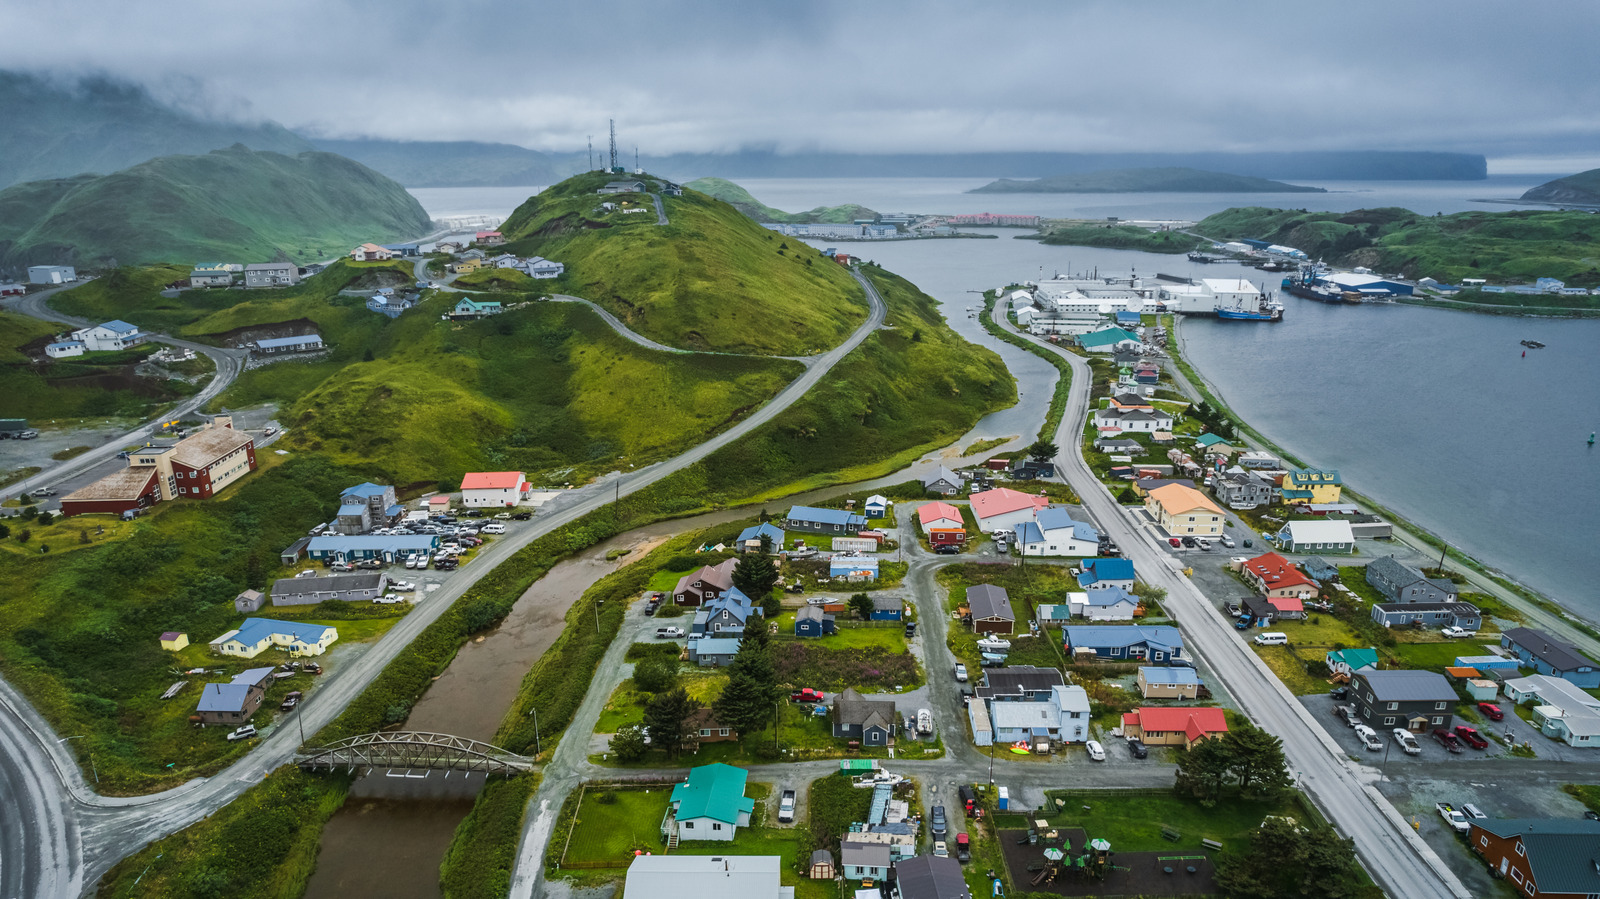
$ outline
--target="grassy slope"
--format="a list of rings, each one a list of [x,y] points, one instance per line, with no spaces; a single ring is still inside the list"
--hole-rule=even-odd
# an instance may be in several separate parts
[[[5,396],[5,414],[39,420],[53,420],[108,416],[151,417],[160,409],[197,389],[191,385],[137,377],[133,372],[138,360],[156,348],[152,347],[119,353],[101,353],[35,364],[22,347],[37,346],[60,331],[56,325],[9,312],[0,312],[0,396]]]
[[[1178,254],[1193,250],[1198,242],[1192,235],[1170,231],[1151,231],[1142,227],[1123,225],[1067,225],[1049,228],[1040,239],[1042,243],[1054,245],[1069,245],[1141,250],[1148,252]]]
[[[828,207],[820,206],[807,212],[789,213],[765,205],[738,184],[720,178],[706,177],[687,182],[684,186],[730,204],[747,216],[759,222],[790,223],[828,223],[835,224],[848,223],[860,218],[876,218],[876,212],[855,203]]]
[[[1600,169],[1593,169],[1548,182],[1530,189],[1523,194],[1522,199],[1590,205],[1600,204]]]
[[[1458,283],[1460,278],[1481,277],[1500,282],[1527,283],[1538,277],[1559,277],[1571,286],[1600,287],[1600,218],[1579,212],[1545,211],[1469,212],[1429,217],[1399,208],[1360,210],[1347,213],[1318,213],[1257,207],[1228,209],[1200,221],[1195,230],[1215,239],[1259,238],[1300,248],[1310,256],[1341,265],[1366,265],[1383,272],[1398,272],[1409,277],[1432,277],[1447,283]],[[1555,296],[1539,298],[1547,305],[1557,305],[1569,299]]]
[[[174,262],[185,263],[214,259],[249,262],[271,260],[280,253],[303,263],[339,254],[359,242],[412,237],[427,230],[430,221],[419,203],[395,182],[346,158],[312,151],[294,156],[252,150],[239,146],[198,156],[163,156],[110,175],[17,186],[0,193],[0,260],[13,265],[65,260],[79,264]]]
[[[566,263],[565,289],[602,305],[638,332],[670,346],[726,352],[795,355],[818,353],[839,344],[866,316],[866,301],[848,273],[803,244],[791,243],[754,223],[730,205],[694,191],[663,199],[671,224],[658,228],[652,214],[628,215],[598,212],[600,201],[649,200],[632,194],[601,198],[593,192],[610,179],[602,174],[579,175],[528,200],[501,227],[513,241],[507,251],[546,256]]]
[[[1107,193],[1132,192],[1326,192],[1321,188],[1296,185],[1256,177],[1206,171],[1181,167],[1157,167],[1120,169],[1054,176],[1031,180],[1000,179],[969,192],[974,193]]]

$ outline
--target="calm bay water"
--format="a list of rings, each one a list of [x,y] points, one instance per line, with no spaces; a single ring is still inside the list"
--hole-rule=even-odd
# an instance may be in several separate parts
[[[1600,550],[1600,452],[1584,442],[1600,425],[1600,321],[1513,318],[1400,306],[1330,306],[1290,297],[1284,322],[1272,325],[1189,319],[1182,328],[1187,356],[1238,413],[1273,440],[1313,464],[1339,469],[1353,487],[1587,618],[1600,620]],[[985,179],[756,179],[740,182],[765,204],[792,210],[854,201],[882,211],[1033,213],[1052,217],[1199,218],[1233,205],[1271,205],[1322,210],[1401,205],[1423,213],[1514,208],[1474,199],[1515,197],[1547,177],[1526,174],[1472,182],[1327,182],[1328,194],[979,195],[962,193]],[[1233,265],[1193,265],[1182,257],[1077,247],[1055,247],[1013,238],[1017,231],[997,229],[998,240],[917,241],[850,244],[851,250],[905,276],[937,299],[956,331],[1001,353],[1018,378],[1025,404],[986,420],[996,434],[1031,434],[1040,414],[1034,401],[1047,397],[1055,371],[1037,359],[991,339],[967,313],[979,290],[1066,272],[1168,273],[1199,277],[1241,277],[1271,288],[1277,277]],[[431,214],[506,214],[534,191],[529,188],[412,190]],[[1542,340],[1549,348],[1521,354],[1520,339]]]

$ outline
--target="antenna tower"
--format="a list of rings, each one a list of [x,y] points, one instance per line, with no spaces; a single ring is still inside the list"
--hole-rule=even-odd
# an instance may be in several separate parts
[[[617,169],[617,151],[614,120],[608,120],[610,127],[610,144],[609,153],[610,171],[615,172]]]
[[[592,135],[588,136],[588,170],[593,172],[593,158]]]

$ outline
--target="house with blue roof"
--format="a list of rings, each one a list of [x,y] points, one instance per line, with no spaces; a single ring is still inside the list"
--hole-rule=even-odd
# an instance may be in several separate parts
[[[1183,657],[1183,640],[1177,628],[1165,625],[1082,625],[1064,627],[1064,649],[1075,659],[1081,656],[1092,656],[1097,660],[1169,662]]]
[[[86,350],[86,344],[80,340],[67,340],[49,343],[45,348],[46,356],[50,358],[67,358],[81,356]]]
[[[831,509],[802,506],[794,506],[789,510],[784,521],[784,529],[791,531],[838,535],[853,535],[866,526],[865,518],[860,514],[846,510]]]
[[[1117,588],[1130,593],[1133,590],[1136,578],[1134,564],[1131,560],[1123,558],[1090,558],[1082,561],[1077,579],[1081,590],[1091,592],[1104,589]]]
[[[700,667],[721,667],[730,663],[738,650],[740,639],[732,637],[699,637],[688,639],[687,646],[689,660]]]
[[[696,612],[690,630],[691,636],[721,636],[741,634],[751,616],[762,616],[762,609],[737,587],[730,587],[726,592],[706,601]]]
[[[1149,699],[1172,699],[1193,700],[1197,698],[1202,683],[1195,669],[1184,667],[1165,667],[1143,666],[1138,669],[1137,682],[1144,698]]]
[[[1119,326],[1127,325],[1138,326],[1141,324],[1141,313],[1124,309],[1115,311],[1115,323]]]
[[[1069,593],[1067,605],[1074,617],[1096,621],[1131,620],[1135,617],[1139,604],[1139,599],[1120,587],[1113,586],[1091,591]]]
[[[1230,456],[1237,452],[1237,448],[1231,445],[1228,440],[1217,435],[1208,432],[1199,436],[1196,440],[1196,447],[1202,454],[1215,454],[1225,456]]]
[[[331,626],[307,624],[271,619],[247,618],[239,628],[228,632],[210,642],[211,649],[221,654],[252,659],[268,648],[284,648],[292,657],[320,655],[338,638],[337,630]]]
[[[662,834],[670,839],[675,833],[678,840],[707,840],[730,841],[735,839],[737,828],[749,826],[755,800],[744,796],[748,774],[744,769],[720,763],[692,768],[688,780],[673,787],[668,812],[662,823]]]
[[[829,561],[829,577],[842,578],[851,583],[856,583],[877,580],[879,571],[877,558],[868,556],[837,554]]]
[[[770,522],[766,522],[758,525],[746,528],[740,532],[735,542],[736,549],[740,552],[758,552],[762,551],[761,540],[763,536],[768,538],[771,552],[777,552],[783,549],[786,536],[782,529]]]
[[[325,535],[311,538],[306,548],[308,558],[319,561],[341,561],[350,562],[372,559],[388,564],[404,561],[407,556],[419,553],[429,555],[440,543],[438,535],[368,535]]]
[[[120,351],[145,343],[146,337],[136,326],[121,320],[113,320],[99,325],[74,331],[71,335],[72,340],[83,342],[88,352]]]
[[[248,721],[259,708],[264,699],[265,691],[261,686],[238,682],[226,683],[209,683],[204,686],[196,710],[202,725],[238,726]]]
[[[1013,526],[1018,551],[1028,556],[1091,556],[1099,550],[1100,533],[1089,524],[1075,521],[1065,509],[1053,506],[1048,506],[1034,511],[1033,520],[1020,522]]]
[[[340,495],[340,508],[333,525],[333,530],[342,535],[363,535],[375,527],[387,526],[398,513],[391,514],[391,509],[399,509],[395,490],[392,486],[375,484],[368,482],[343,490]]]

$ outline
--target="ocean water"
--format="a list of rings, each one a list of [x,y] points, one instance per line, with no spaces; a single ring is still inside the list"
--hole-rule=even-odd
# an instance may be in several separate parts
[[[1584,442],[1600,425],[1600,320],[1528,319],[1393,305],[1330,306],[1287,296],[1285,320],[1277,325],[1190,319],[1183,325],[1184,351],[1226,402],[1264,434],[1312,464],[1340,469],[1347,484],[1590,620],[1600,620],[1600,449]],[[765,204],[793,211],[853,201],[882,211],[1031,213],[1054,217],[1199,218],[1233,205],[1276,205],[1331,211],[1399,205],[1424,213],[1515,208],[1476,199],[1512,199],[1549,177],[1520,174],[1473,182],[1328,182],[1329,194],[974,195],[962,193],[985,179],[756,179],[740,182]],[[1234,265],[1194,265],[1181,256],[1041,244],[1016,238],[1014,229],[994,229],[1000,239],[853,243],[851,250],[909,278],[942,303],[947,319],[963,336],[998,350],[1019,380],[1024,405],[986,420],[996,434],[1027,433],[1053,381],[1053,368],[984,334],[967,309],[982,302],[974,292],[1060,273],[1106,272],[1244,278],[1271,289],[1278,277]],[[529,188],[413,189],[430,214],[506,214],[534,191]],[[1542,340],[1548,348],[1522,354],[1521,339]]]

